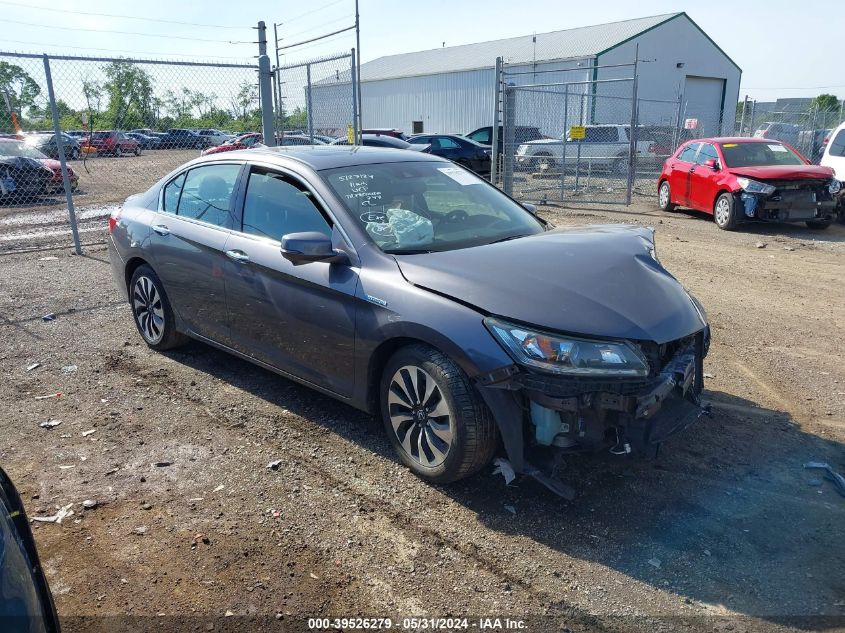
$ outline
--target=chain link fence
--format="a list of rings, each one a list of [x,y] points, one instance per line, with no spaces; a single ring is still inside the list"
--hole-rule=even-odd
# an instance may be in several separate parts
[[[66,244],[68,210],[78,216],[80,235],[102,230],[102,219],[129,195],[143,191],[178,166],[239,134],[262,131],[257,66],[122,58],[98,58],[0,53],[0,210],[0,250],[26,246],[35,239],[42,243],[52,234]],[[55,110],[71,195],[66,195],[53,116]]]
[[[276,125],[278,144],[283,145],[329,143],[338,138],[357,138],[357,85],[355,81],[355,55],[353,51],[279,67],[274,72],[276,91]]]

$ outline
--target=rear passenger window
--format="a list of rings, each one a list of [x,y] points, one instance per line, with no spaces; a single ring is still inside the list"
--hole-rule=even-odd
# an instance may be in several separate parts
[[[176,212],[180,196],[185,179],[186,174],[183,173],[166,185],[163,193],[161,210],[172,213]]]
[[[222,227],[231,227],[230,207],[241,166],[233,164],[203,166],[190,170],[186,176],[179,201],[177,215],[198,220]]]
[[[243,217],[243,232],[280,241],[284,235],[301,232],[315,231],[331,237],[331,227],[311,198],[311,194],[281,174],[273,172],[253,171],[250,175],[245,198]]]

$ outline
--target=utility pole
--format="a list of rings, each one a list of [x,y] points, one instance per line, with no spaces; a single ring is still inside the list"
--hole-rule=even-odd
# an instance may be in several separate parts
[[[272,106],[273,100],[272,96],[271,73],[270,59],[267,54],[266,27],[264,21],[259,21],[258,25],[259,41],[258,39],[259,49],[258,63],[259,71],[259,94],[261,106],[262,129],[263,143],[269,147],[276,146]]]

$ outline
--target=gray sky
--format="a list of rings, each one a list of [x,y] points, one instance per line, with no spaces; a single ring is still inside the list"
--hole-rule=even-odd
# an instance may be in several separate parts
[[[660,0],[604,0],[600,3],[539,0],[360,0],[363,62],[384,55],[454,45],[685,10],[743,69],[741,93],[763,100],[785,97],[814,96],[825,91],[845,99],[845,79],[841,72],[841,36],[844,23],[840,3],[833,0],[780,0],[672,2]],[[270,26],[279,21],[283,43],[293,43],[345,27],[353,22],[354,0],[239,0],[207,0],[202,2],[90,0],[20,0],[0,3],[4,25],[0,50],[73,54],[149,56],[173,58],[245,60],[256,54],[255,32],[249,28],[262,18]],[[349,49],[354,46],[354,31],[289,52],[284,61],[292,62]],[[107,16],[103,14],[149,18],[193,24],[176,24]],[[64,13],[59,10],[92,14]]]

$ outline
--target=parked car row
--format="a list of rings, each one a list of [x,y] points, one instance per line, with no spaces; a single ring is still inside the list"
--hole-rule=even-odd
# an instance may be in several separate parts
[[[0,201],[7,203],[16,203],[63,191],[63,180],[60,163],[39,150],[30,143],[13,138],[0,138]],[[79,177],[68,164],[67,168],[72,192],[77,189]]]

